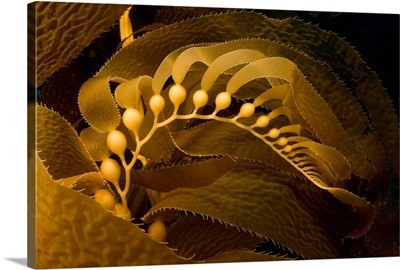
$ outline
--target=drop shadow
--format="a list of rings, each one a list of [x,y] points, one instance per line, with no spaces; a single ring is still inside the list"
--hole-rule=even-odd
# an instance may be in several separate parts
[[[27,266],[27,258],[5,258],[5,259],[15,263],[23,266]]]

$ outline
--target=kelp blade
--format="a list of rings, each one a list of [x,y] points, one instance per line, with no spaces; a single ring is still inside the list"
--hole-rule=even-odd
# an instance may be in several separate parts
[[[136,225],[116,217],[109,213],[91,198],[76,191],[61,186],[52,180],[41,160],[37,157],[37,230],[36,234],[37,258],[37,268],[44,268],[104,267],[113,266],[190,263],[189,261],[179,258],[165,245],[152,240]]]
[[[208,187],[193,189],[179,189],[165,194],[163,200],[154,206],[145,217],[146,222],[150,222],[156,219],[158,215],[174,209],[188,211],[214,219],[270,239],[308,258],[335,258],[343,256],[340,240],[346,235],[348,228],[353,226],[355,220],[352,211],[342,204],[327,193],[297,178],[282,174],[262,163],[253,163],[244,161]]]

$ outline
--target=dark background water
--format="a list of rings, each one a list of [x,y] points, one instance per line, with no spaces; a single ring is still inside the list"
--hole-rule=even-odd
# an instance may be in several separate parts
[[[343,13],[337,14],[326,12],[321,12],[317,14],[309,12],[298,12],[300,18],[318,25],[323,29],[333,31],[352,45],[360,53],[361,57],[371,69],[376,72],[393,101],[396,112],[398,115],[399,103],[399,20],[400,16],[397,14],[378,14],[356,13]]]

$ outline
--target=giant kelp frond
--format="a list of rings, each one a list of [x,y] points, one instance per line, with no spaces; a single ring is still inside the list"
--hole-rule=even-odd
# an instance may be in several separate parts
[[[175,52],[164,59],[154,76],[151,87],[154,94],[149,100],[149,105],[154,115],[154,123],[148,134],[137,142],[144,144],[157,128],[163,127],[175,120],[189,120],[194,118],[219,121],[235,125],[251,134],[259,139],[294,167],[298,171],[319,187],[329,191],[340,200],[353,206],[361,212],[365,213],[365,219],[357,232],[353,236],[358,236],[366,232],[372,223],[373,209],[365,200],[350,192],[341,189],[342,181],[350,178],[351,172],[365,179],[372,179],[376,173],[375,168],[369,163],[364,155],[352,142],[330,108],[301,73],[293,62],[281,57],[266,57],[261,51],[265,50],[266,41],[256,39],[230,42],[209,46],[194,47],[184,50],[180,53]],[[242,88],[249,82],[259,78],[266,78],[273,87],[265,92],[253,98],[255,103],[247,102],[242,105],[238,114],[230,118],[218,117],[219,112],[228,108],[231,103],[231,97]],[[192,97],[194,107],[192,113],[184,115],[178,114],[179,107],[185,101],[187,93],[185,88],[181,84],[189,70],[199,61],[208,67],[204,73],[200,83],[201,89],[196,91]],[[227,83],[225,91],[218,89],[215,99],[215,111],[207,115],[196,113],[208,103],[208,91],[212,88],[213,84],[222,73],[237,66],[244,66],[235,73]],[[169,89],[168,97],[174,108],[172,115],[158,123],[158,116],[165,106],[164,97],[160,96],[162,87],[171,75],[175,85]],[[256,105],[281,98],[282,106],[273,110],[268,114],[262,114],[251,124],[241,122],[241,118],[248,118],[254,116]],[[300,136],[298,126],[291,122],[292,111],[310,125],[318,141],[313,141],[308,138]],[[181,150],[185,152],[184,143],[193,144],[194,138],[188,139],[190,132],[182,131],[180,136],[174,136],[174,141]],[[269,122],[279,116],[287,116],[289,124],[278,127],[270,127]],[[141,91],[145,97],[150,94],[145,91]],[[236,46],[243,48],[235,50]],[[277,95],[281,91],[281,96]]]
[[[140,227],[148,230],[141,241],[156,241],[167,262],[187,260],[211,262],[221,261],[285,259],[289,253],[301,258],[336,258],[350,255],[343,248],[343,237],[363,237],[371,227],[378,204],[385,200],[390,169],[396,174],[394,140],[398,135],[397,122],[393,124],[394,113],[384,99],[369,111],[374,101],[365,93],[373,91],[375,97],[385,97],[385,92],[351,46],[335,35],[294,19],[276,20],[251,12],[234,12],[225,14],[197,17],[150,32],[136,39],[122,49],[92,78],[82,85],[78,98],[79,108],[89,127],[77,134],[56,114],[38,105],[43,119],[41,126],[53,123],[51,127],[39,132],[38,154],[53,176],[62,195],[71,187],[95,198],[111,215],[98,217],[123,228],[136,235],[137,225],[129,223],[132,213],[146,223]],[[275,244],[281,254],[258,254],[251,251],[265,240]],[[384,119],[376,113],[381,109],[389,115],[385,125],[375,123]],[[335,51],[350,56],[340,65]],[[104,190],[105,200],[98,200],[97,190]],[[365,105],[370,117],[366,117],[360,103]],[[170,248],[175,250],[175,259],[170,256]],[[57,131],[70,137],[67,141]],[[66,144],[58,147],[62,138]],[[71,174],[66,171],[75,165]],[[109,87],[116,84],[115,92]],[[325,51],[319,48],[330,45]]]

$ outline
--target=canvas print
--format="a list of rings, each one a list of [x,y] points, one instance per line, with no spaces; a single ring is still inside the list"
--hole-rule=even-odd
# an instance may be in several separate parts
[[[28,104],[29,232],[29,266],[35,268],[64,268],[271,261],[399,256],[399,180],[398,69],[399,15],[265,10],[239,10],[223,8],[45,2],[36,2],[28,5],[29,78]]]

